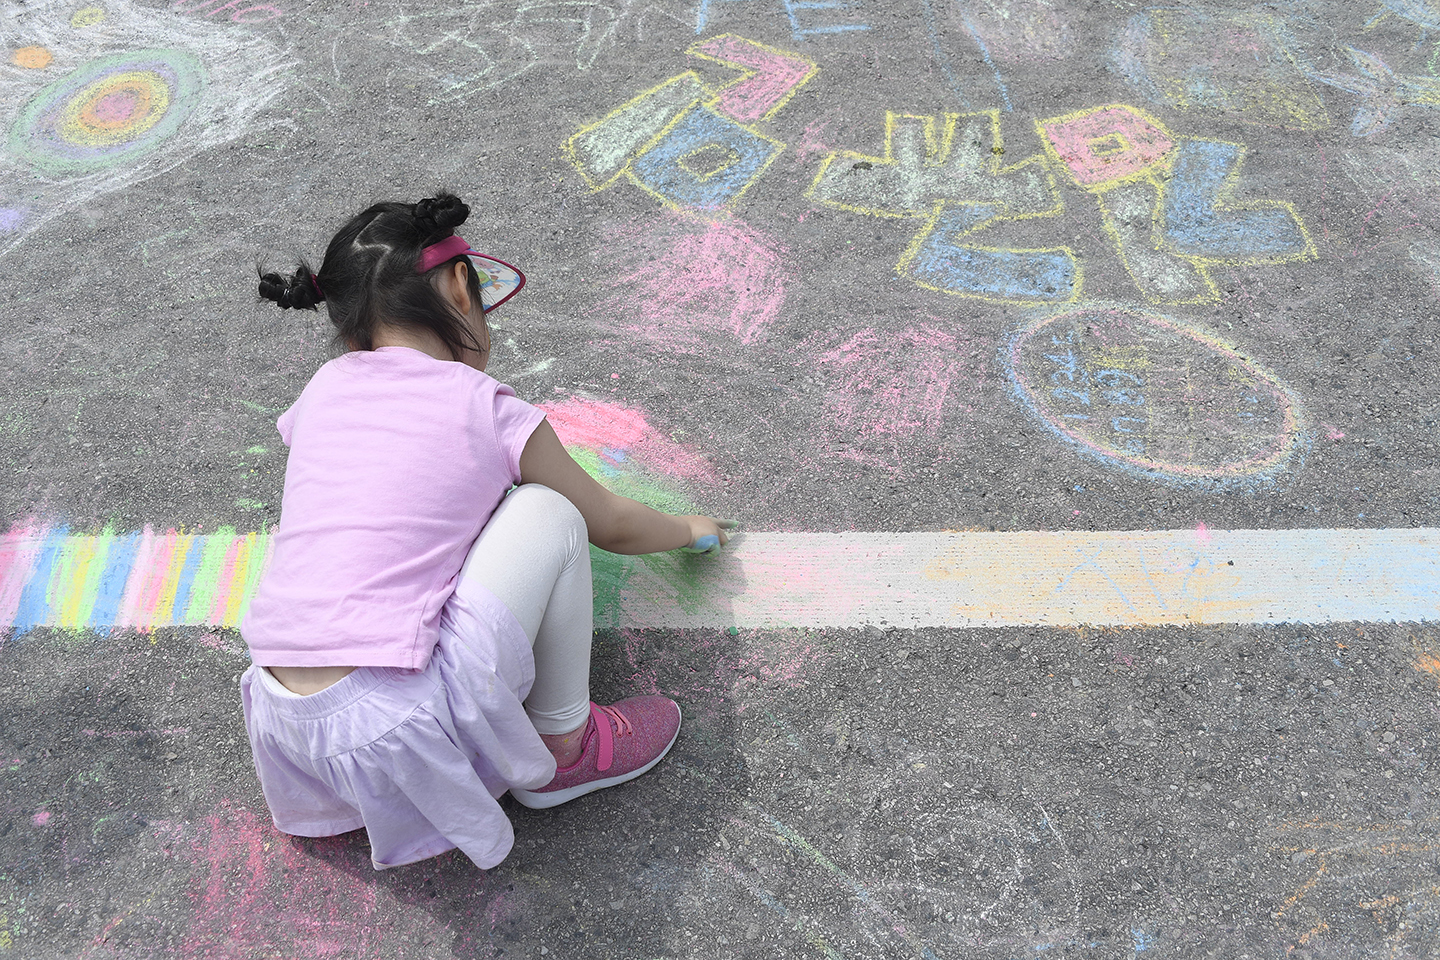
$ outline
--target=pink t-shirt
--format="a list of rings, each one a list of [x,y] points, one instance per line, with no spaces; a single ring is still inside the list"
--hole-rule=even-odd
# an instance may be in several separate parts
[[[274,532],[273,555],[241,628],[254,662],[262,666],[383,666],[420,669],[427,665],[439,633],[440,614],[470,547],[508,490],[520,481],[519,458],[543,412],[517,398],[511,388],[464,364],[437,360],[411,348],[386,347],[373,351],[348,353],[323,365],[277,424],[290,449],[280,523]]]

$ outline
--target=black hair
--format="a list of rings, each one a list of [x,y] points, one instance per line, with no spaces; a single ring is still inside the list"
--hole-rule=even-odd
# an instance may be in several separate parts
[[[462,254],[422,275],[415,270],[423,249],[448,237],[468,218],[470,208],[453,194],[441,193],[413,204],[390,202],[375,204],[350,220],[331,239],[318,275],[302,260],[291,277],[260,271],[259,294],[286,309],[314,309],[324,300],[338,342],[348,349],[371,350],[378,323],[428,330],[437,336],[458,360],[464,350],[483,351],[468,323],[430,281],[434,271],[462,261],[466,262],[469,291],[477,306],[482,302],[478,275]]]

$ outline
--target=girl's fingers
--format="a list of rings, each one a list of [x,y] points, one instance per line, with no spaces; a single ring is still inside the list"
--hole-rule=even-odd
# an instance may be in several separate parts
[[[715,552],[719,550],[720,544],[718,536],[714,535],[705,535],[698,538],[689,546],[685,548],[688,552],[703,553]]]

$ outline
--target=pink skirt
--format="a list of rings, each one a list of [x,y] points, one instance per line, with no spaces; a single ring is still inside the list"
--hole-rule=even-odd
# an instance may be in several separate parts
[[[240,679],[245,718],[257,774],[277,829],[299,836],[328,836],[366,827],[376,870],[418,861],[458,847],[482,869],[499,864],[514,845],[513,828],[496,800],[513,786],[532,790],[552,780],[556,766],[521,705],[534,681],[534,661],[527,637],[504,604],[491,596],[488,603],[446,606],[435,652],[424,670],[361,667],[322,692],[303,697],[286,696],[253,664]]]

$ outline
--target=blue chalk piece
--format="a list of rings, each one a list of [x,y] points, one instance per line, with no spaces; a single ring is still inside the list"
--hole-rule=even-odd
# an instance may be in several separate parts
[[[905,271],[921,285],[953,293],[990,299],[1014,301],[1064,302],[1073,298],[1078,275],[1076,261],[1068,251],[983,249],[956,242],[956,237],[1003,219],[995,207],[987,205],[970,205],[943,211]]]
[[[1173,174],[1166,187],[1162,219],[1164,241],[1180,255],[1221,259],[1280,259],[1304,255],[1310,244],[1292,211],[1281,207],[1240,210],[1221,209],[1221,196],[1242,161],[1242,147],[1225,141],[1185,140],[1176,147]]]
[[[697,553],[705,553],[719,548],[719,538],[715,535],[706,535],[699,538],[691,545],[685,548],[687,551]]]

